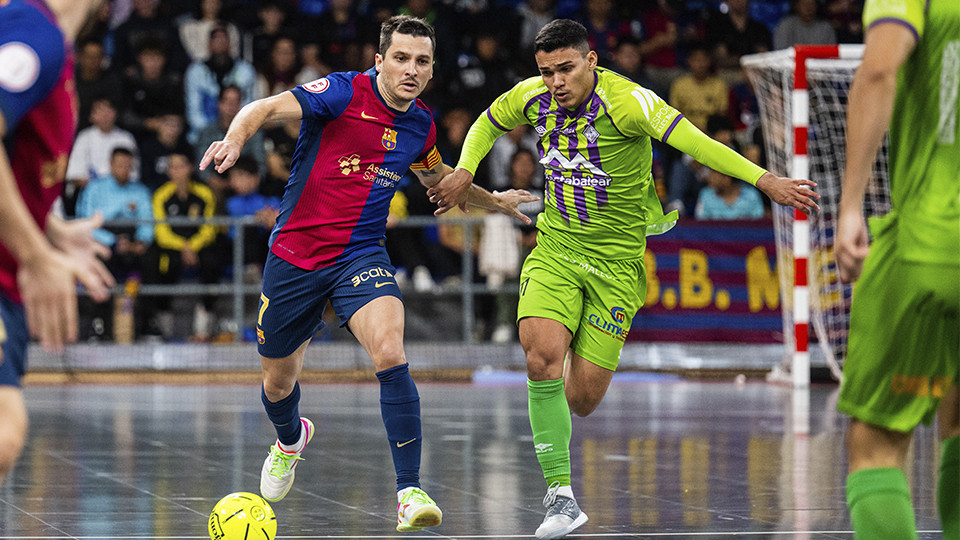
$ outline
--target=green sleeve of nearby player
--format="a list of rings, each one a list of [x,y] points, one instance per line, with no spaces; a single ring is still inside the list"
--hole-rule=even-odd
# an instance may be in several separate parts
[[[876,23],[886,21],[902,21],[914,31],[918,38],[923,35],[927,0],[867,0],[864,7],[863,16],[863,25],[866,30]]]

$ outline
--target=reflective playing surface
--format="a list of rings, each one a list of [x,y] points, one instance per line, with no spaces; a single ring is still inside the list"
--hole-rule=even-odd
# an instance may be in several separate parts
[[[579,503],[591,519],[571,538],[853,538],[845,506],[843,434],[847,420],[835,412],[836,386],[815,386],[806,394],[759,382],[696,382],[670,376],[617,375],[603,403],[590,418],[573,417],[573,486]],[[231,491],[258,491],[260,466],[275,435],[263,411],[258,386],[70,385],[28,387],[25,393],[31,417],[30,445],[0,490],[0,538],[206,538],[206,517],[216,501]],[[298,466],[295,486],[284,501],[273,504],[282,538],[531,538],[543,515],[544,483],[532,447],[523,376],[512,375],[469,384],[420,383],[424,440],[421,483],[444,510],[443,524],[436,529],[403,535],[395,531],[395,480],[374,384],[303,385],[300,413],[314,420],[319,430]],[[935,497],[939,448],[933,428],[921,428],[915,437],[909,474],[922,539],[940,538]]]

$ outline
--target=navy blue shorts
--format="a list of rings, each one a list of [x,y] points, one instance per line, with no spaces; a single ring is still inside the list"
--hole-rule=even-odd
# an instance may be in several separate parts
[[[328,299],[339,319],[340,326],[344,326],[354,313],[375,298],[386,296],[402,297],[394,277],[395,269],[384,250],[378,250],[313,271],[305,270],[288,263],[271,252],[268,256],[264,269],[257,325],[258,353],[265,358],[282,358],[290,355],[304,342],[313,337],[323,326],[322,315]]]
[[[6,337],[2,344],[2,351],[3,355],[0,359],[0,385],[10,385],[19,387],[26,368],[26,354],[29,338],[24,309],[22,305],[0,295],[0,318],[5,329]]]

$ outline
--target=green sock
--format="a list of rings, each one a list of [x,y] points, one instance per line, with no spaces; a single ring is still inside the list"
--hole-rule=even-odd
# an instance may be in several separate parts
[[[938,504],[943,530],[943,538],[960,538],[960,435],[942,441],[942,452],[938,488]]]
[[[563,378],[549,381],[528,381],[528,403],[529,415],[537,457],[548,486],[557,481],[562,487],[571,485],[571,473],[569,447],[572,431],[570,412],[564,392]]]
[[[917,538],[915,520],[910,493],[904,473],[899,468],[888,467],[861,470],[848,475],[846,485],[847,501],[855,534],[855,540],[901,540]]]

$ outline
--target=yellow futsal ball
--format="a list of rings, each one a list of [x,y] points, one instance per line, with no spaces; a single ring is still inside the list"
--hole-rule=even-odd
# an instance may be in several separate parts
[[[248,492],[238,492],[227,495],[216,504],[211,513],[208,522],[208,530],[211,540],[274,540],[277,530],[277,523],[275,514],[269,504],[259,496]]]

